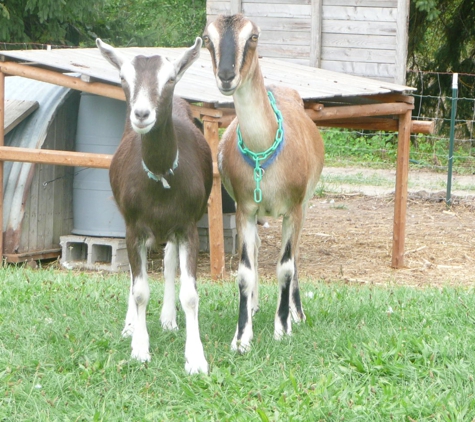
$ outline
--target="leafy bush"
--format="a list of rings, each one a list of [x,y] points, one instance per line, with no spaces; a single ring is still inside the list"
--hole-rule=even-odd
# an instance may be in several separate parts
[[[206,0],[143,0],[139,3],[131,0],[106,0],[102,14],[102,18],[94,29],[97,34],[117,46],[156,46],[173,47],[188,46],[192,44],[197,36],[201,35],[206,22]]]

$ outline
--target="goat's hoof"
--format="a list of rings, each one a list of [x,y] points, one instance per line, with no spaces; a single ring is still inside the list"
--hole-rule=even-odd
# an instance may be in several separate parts
[[[178,330],[178,326],[176,322],[177,321],[161,321],[162,329],[166,331],[176,331]]]
[[[197,359],[191,360],[187,360],[185,364],[185,370],[189,375],[200,374],[198,373],[208,374],[209,368],[208,364],[204,356]]]
[[[123,338],[127,338],[132,336],[134,331],[134,328],[133,324],[127,324],[127,322],[125,326],[123,329],[121,334]]]
[[[132,358],[141,362],[148,362],[151,360],[151,356],[148,350],[145,350],[133,349],[131,355]]]
[[[291,310],[292,321],[296,323],[305,322],[306,318],[305,314],[303,311],[303,310],[299,312],[294,310]]]
[[[256,306],[252,308],[252,316],[254,316],[258,311],[259,313],[259,308],[260,310],[259,306]]]
[[[249,352],[251,348],[251,345],[250,341],[246,342],[241,339],[240,341],[234,340],[231,344],[231,350],[238,353],[243,354]]]
[[[274,331],[274,339],[277,341],[279,341],[283,339],[285,335],[290,336],[292,335],[291,329],[290,328],[287,332],[282,329],[279,329]]]

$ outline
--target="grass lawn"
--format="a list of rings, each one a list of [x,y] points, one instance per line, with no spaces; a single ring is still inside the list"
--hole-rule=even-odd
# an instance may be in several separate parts
[[[186,376],[184,369],[184,314],[179,310],[179,332],[162,332],[159,320],[163,281],[156,277],[151,280],[152,295],[148,315],[152,361],[146,365],[130,360],[130,340],[120,336],[125,315],[129,276],[6,267],[0,273],[0,421],[372,421],[470,421],[475,419],[475,335],[474,324],[475,296],[472,289],[424,289],[326,284],[313,280],[302,280],[302,293],[308,322],[294,327],[293,336],[277,342],[272,339],[277,288],[274,283],[263,283],[260,290],[261,310],[254,318],[254,341],[252,350],[246,356],[231,352],[229,347],[237,319],[237,288],[233,282],[222,283],[200,280],[200,328],[206,356],[210,364],[210,375]]]

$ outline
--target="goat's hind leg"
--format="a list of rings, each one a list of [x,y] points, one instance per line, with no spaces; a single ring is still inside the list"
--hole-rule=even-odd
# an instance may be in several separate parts
[[[198,232],[196,226],[189,228],[188,238],[185,240],[180,240],[178,250],[179,250],[180,274],[181,285],[180,290],[180,301],[185,314],[186,322],[185,369],[188,374],[208,373],[208,364],[205,357],[202,343],[200,337],[198,315],[199,299],[196,287],[196,274],[199,243]]]
[[[281,339],[284,334],[290,335],[292,331],[291,322],[291,317],[297,322],[305,319],[300,297],[297,269],[298,246],[302,224],[302,217],[301,207],[297,207],[289,216],[284,217],[282,227],[282,248],[279,262],[277,266],[277,274],[279,285],[279,298],[275,318],[275,323],[274,338]]]
[[[175,289],[175,280],[178,261],[178,246],[175,240],[168,242],[165,248],[164,257],[164,273],[165,283],[163,304],[160,319],[163,330],[177,330],[178,328],[176,321]]]

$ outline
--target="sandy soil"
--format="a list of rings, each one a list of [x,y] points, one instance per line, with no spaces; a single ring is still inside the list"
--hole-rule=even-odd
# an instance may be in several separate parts
[[[445,205],[445,190],[440,189],[446,175],[411,171],[409,183],[409,196],[407,212],[405,268],[396,270],[390,267],[391,259],[394,204],[394,188],[369,186],[341,185],[335,186],[321,198],[314,198],[311,202],[301,239],[299,272],[301,278],[330,281],[342,280],[353,283],[400,284],[419,286],[466,285],[475,284],[475,198],[473,190],[463,190],[464,185],[473,187],[475,176],[458,177],[452,208]],[[280,247],[280,220],[268,220],[269,228],[259,227],[259,232],[262,243],[259,256],[259,272],[262,277],[275,277],[275,267]],[[237,256],[226,255],[227,278],[232,279],[238,263]],[[209,276],[209,255],[200,253],[199,276]],[[354,172],[375,172],[375,170],[355,170],[326,168],[323,175]],[[376,170],[380,176],[394,180],[394,171]]]

